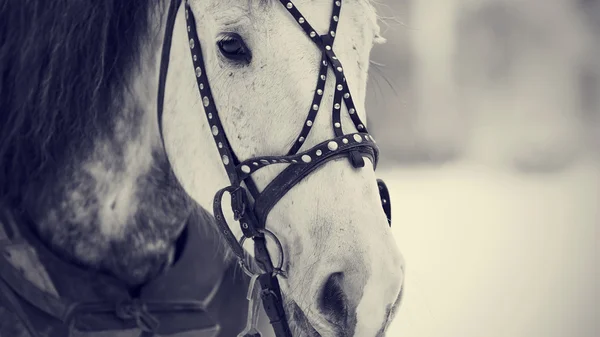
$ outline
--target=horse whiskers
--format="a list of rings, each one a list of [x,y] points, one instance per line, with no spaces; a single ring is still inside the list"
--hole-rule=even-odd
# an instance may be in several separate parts
[[[310,323],[306,315],[294,301],[287,306],[289,310],[287,310],[290,315],[290,327],[292,331],[294,336],[307,337],[319,337],[321,336]]]
[[[389,87],[396,96],[399,96],[399,94],[395,87],[393,83],[388,77],[388,76],[384,70],[385,65],[374,61],[370,61],[370,63],[373,67],[374,70],[375,68],[375,73],[381,77],[388,85]]]

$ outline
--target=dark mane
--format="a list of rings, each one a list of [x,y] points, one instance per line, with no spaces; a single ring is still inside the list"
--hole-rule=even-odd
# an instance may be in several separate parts
[[[24,196],[36,183],[52,176],[58,167],[66,163],[67,158],[88,148],[93,138],[100,133],[109,132],[124,88],[127,75],[137,63],[141,47],[150,30],[149,23],[150,6],[155,6],[155,2],[147,0],[0,0],[0,198],[11,203],[20,203]]]

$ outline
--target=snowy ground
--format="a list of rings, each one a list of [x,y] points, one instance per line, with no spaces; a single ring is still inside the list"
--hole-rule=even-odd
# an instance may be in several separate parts
[[[600,219],[600,168],[592,164],[582,164],[562,174],[526,176],[469,164],[455,164],[441,168],[402,168],[378,172],[387,182],[392,194],[393,214],[393,232],[407,262],[406,288],[403,305],[387,336],[418,337],[600,337],[599,254],[598,250]]]

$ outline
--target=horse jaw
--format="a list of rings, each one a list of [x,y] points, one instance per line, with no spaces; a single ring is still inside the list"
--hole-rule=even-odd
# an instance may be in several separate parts
[[[289,277],[280,281],[287,305],[288,316],[303,317],[308,324],[297,327],[297,335],[308,336],[312,328],[322,336],[332,336],[338,333],[330,315],[322,308],[323,288],[332,274],[343,273],[342,288],[348,310],[343,323],[343,336],[379,336],[383,334],[400,296],[403,277],[403,260],[389,231],[386,219],[381,208],[372,164],[367,160],[366,166],[359,170],[353,168],[346,158],[326,164],[305,179],[284,196],[270,213],[265,225],[281,239],[287,260],[284,266]],[[300,130],[310,106],[317,79],[320,54],[279,2],[264,5],[251,1],[192,1],[191,7],[195,17],[208,77],[216,105],[232,148],[241,160],[261,155],[281,155],[286,153]],[[192,63],[182,7],[175,25],[167,85],[163,126],[167,153],[176,175],[184,188],[200,205],[212,211],[213,193],[229,184],[200,99]],[[344,6],[340,19],[335,49],[343,64],[354,99],[364,121],[364,106],[369,52],[378,34],[375,14],[367,1],[348,1]],[[233,66],[220,55],[215,43],[222,32],[240,33],[252,51],[253,59],[249,65]],[[334,83],[329,79],[319,114],[303,149],[307,149],[322,141],[332,138],[331,117]],[[295,1],[300,10],[320,33],[326,32],[333,1]],[[252,175],[260,188],[264,188],[283,168],[273,164]],[[347,133],[354,131],[345,112],[343,123]],[[240,227],[229,219],[231,231],[240,237]],[[269,249],[274,259],[278,259],[276,247],[269,242]]]

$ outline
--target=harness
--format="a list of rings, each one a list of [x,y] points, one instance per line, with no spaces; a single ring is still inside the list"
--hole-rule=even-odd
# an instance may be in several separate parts
[[[284,259],[283,250],[277,236],[264,227],[270,211],[289,190],[319,167],[330,161],[346,157],[355,169],[363,168],[365,155],[377,167],[379,149],[357,112],[344,73],[344,69],[333,48],[343,0],[334,0],[328,33],[320,36],[290,0],[280,0],[280,2],[322,54],[320,70],[312,103],[296,141],[286,154],[281,156],[261,156],[240,161],[230,145],[215,105],[208,78],[194,16],[187,0],[184,2],[186,23],[192,62],[204,111],[225,170],[231,185],[218,191],[214,198],[213,211],[219,231],[238,259],[241,266],[252,279],[248,297],[250,299],[248,325],[240,335],[246,337],[261,336],[256,329],[257,306],[254,297],[259,295],[277,337],[292,337],[284,309],[281,292],[277,276],[286,277],[282,267]],[[335,137],[302,152],[298,152],[309,134],[316,116],[320,108],[329,69],[334,73],[335,91],[332,110],[332,126]],[[162,119],[166,78],[168,70],[171,42],[176,16],[182,0],[172,0],[169,9],[160,69],[158,100],[158,122],[162,140]],[[253,173],[270,164],[289,164],[261,193],[252,179]],[[225,193],[230,193],[234,219],[240,223],[243,236],[239,241],[231,232],[222,211],[222,198]],[[262,271],[254,272],[246,265],[243,244],[248,239],[254,240],[255,260]],[[383,209],[391,226],[391,208],[388,189],[382,180],[377,180]],[[342,127],[341,117],[342,103],[346,106],[350,118],[358,132],[345,134]],[[266,238],[272,239],[277,245],[280,256],[279,263],[275,267],[266,246]],[[259,282],[261,290],[255,291],[254,282]]]

